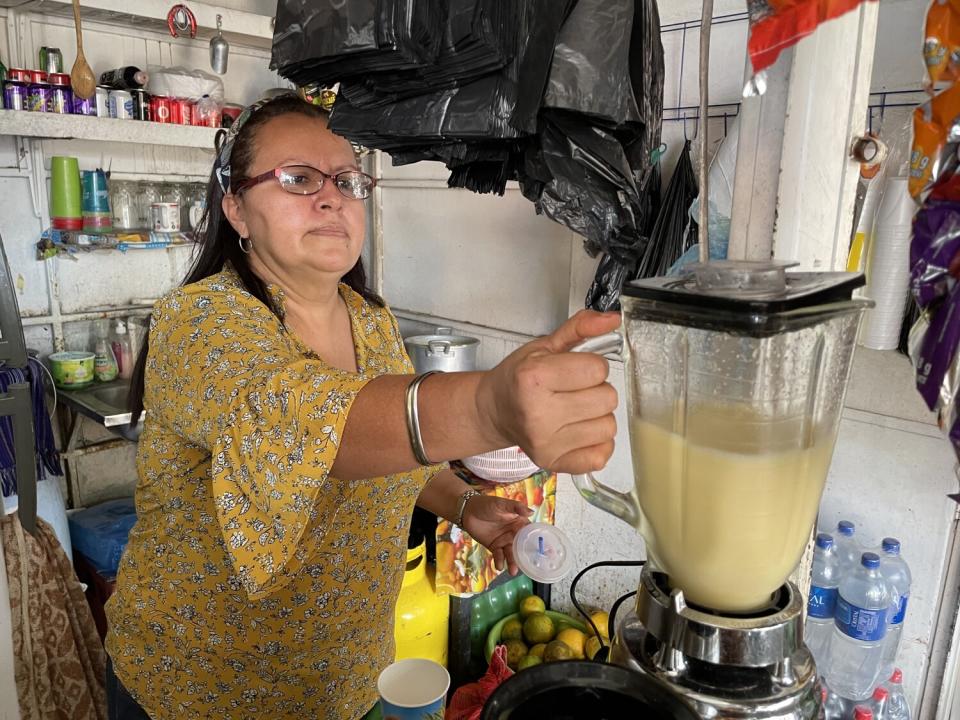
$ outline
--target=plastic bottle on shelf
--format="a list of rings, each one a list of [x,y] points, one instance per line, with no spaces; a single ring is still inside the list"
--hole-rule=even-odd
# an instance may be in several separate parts
[[[221,113],[221,105],[215,100],[205,93],[197,103],[194,124],[216,128],[220,127]]]
[[[808,601],[804,638],[807,646],[817,664],[823,663],[826,659],[830,639],[833,631],[834,619],[840,575],[840,564],[832,535],[825,533],[819,533],[816,538],[813,562],[811,585]]]
[[[887,537],[882,540],[881,551],[881,571],[892,592],[892,608],[884,654],[883,676],[888,676],[893,672],[901,642],[904,619],[907,607],[912,579],[909,567],[900,553],[901,545],[899,539]]]
[[[880,571],[880,558],[874,552],[864,552],[861,557],[860,567],[841,581],[835,615],[835,624],[830,643],[830,651],[822,671],[830,687],[839,695],[859,702],[868,699],[881,678],[888,618],[891,608],[891,595],[886,581]]]
[[[126,66],[101,73],[98,85],[112,89],[125,90],[141,89],[146,85],[149,79],[149,74],[134,66]]]
[[[887,718],[884,720],[910,720],[911,716],[909,705],[903,691],[902,682],[902,671],[895,667],[889,678],[883,685],[889,694],[887,705]]]
[[[123,319],[117,318],[114,330],[114,338],[112,342],[114,353],[118,361],[119,371],[120,378],[128,379],[132,376],[133,366],[132,352],[129,337],[127,333],[127,329]]]
[[[95,356],[94,363],[94,373],[97,380],[103,382],[108,382],[116,379],[118,372],[118,364],[110,342],[108,341],[109,327],[107,320],[97,321],[95,328],[96,338],[94,352]]]
[[[888,712],[889,691],[881,685],[874,689],[872,696],[870,705],[873,715],[874,720],[887,720]]]
[[[853,715],[853,720],[874,720],[875,717],[870,707],[863,705],[858,705],[854,708]]]
[[[841,574],[853,573],[859,565],[862,551],[855,537],[855,524],[847,520],[840,520],[837,525],[836,531],[833,535],[841,568]]]

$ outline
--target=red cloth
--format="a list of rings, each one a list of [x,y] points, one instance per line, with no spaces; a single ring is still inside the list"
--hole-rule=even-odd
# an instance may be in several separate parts
[[[476,682],[465,685],[456,691],[447,706],[445,714],[445,720],[479,720],[485,703],[490,696],[499,685],[514,674],[507,665],[507,655],[506,646],[498,645],[494,650],[487,673]]]

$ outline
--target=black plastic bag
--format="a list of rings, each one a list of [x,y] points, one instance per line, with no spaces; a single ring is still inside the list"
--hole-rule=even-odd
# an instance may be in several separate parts
[[[669,184],[663,198],[656,222],[650,234],[650,239],[635,276],[641,278],[665,275],[667,271],[680,257],[687,248],[685,242],[687,225],[692,222],[689,217],[689,209],[698,193],[695,175],[690,156],[690,142],[686,141]]]

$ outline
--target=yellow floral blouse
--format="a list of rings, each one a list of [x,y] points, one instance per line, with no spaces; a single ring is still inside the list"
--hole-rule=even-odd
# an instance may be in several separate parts
[[[353,374],[329,366],[283,326],[275,314],[243,289],[234,270],[229,270],[174,291],[157,304],[152,317],[145,380],[146,418],[138,455],[137,518],[119,569],[115,593],[108,603],[107,648],[118,678],[154,720],[189,718],[307,718],[360,719],[376,702],[376,676],[394,657],[394,608],[403,575],[409,521],[417,496],[437,468],[362,481],[341,481],[330,475],[349,408],[366,381],[383,374],[413,372],[393,316],[342,285],[340,291],[350,311],[359,373]],[[271,299],[282,316],[283,292],[271,286]]]

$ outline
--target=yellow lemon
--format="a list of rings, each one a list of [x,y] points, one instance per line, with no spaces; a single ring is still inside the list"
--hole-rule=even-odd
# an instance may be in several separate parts
[[[543,658],[546,645],[545,643],[538,643],[529,648],[528,655]]]
[[[584,648],[586,658],[592,660],[601,647],[601,640],[596,636],[591,636],[586,641]]]
[[[501,640],[504,642],[511,640],[523,640],[523,623],[518,619],[511,619],[504,624],[501,631]]]
[[[561,641],[569,647],[573,653],[574,657],[579,658],[584,658],[584,648],[587,637],[583,632],[574,628],[565,628],[557,634],[555,640]]]
[[[528,653],[519,662],[517,666],[517,670],[522,670],[526,668],[536,665],[540,664],[544,661],[539,657]]]
[[[519,613],[521,618],[525,619],[531,615],[538,613],[543,613],[545,610],[545,603],[541,598],[535,595],[531,595],[521,600],[519,607]]]
[[[549,616],[544,613],[535,613],[526,618],[523,624],[523,635],[527,641],[533,644],[540,643],[546,643],[553,639],[555,633],[555,629],[553,621]]]
[[[520,660],[527,655],[527,647],[521,640],[510,640],[505,643],[507,649],[508,660],[508,665],[512,670],[517,670]]]
[[[609,637],[608,627],[609,623],[609,616],[607,612],[603,611],[596,611],[591,614],[590,617],[593,622],[597,627],[600,637],[608,641]],[[590,634],[594,634],[592,628],[589,628]]]
[[[544,661],[548,662],[574,659],[573,651],[563,641],[555,640],[547,644],[544,653]]]

